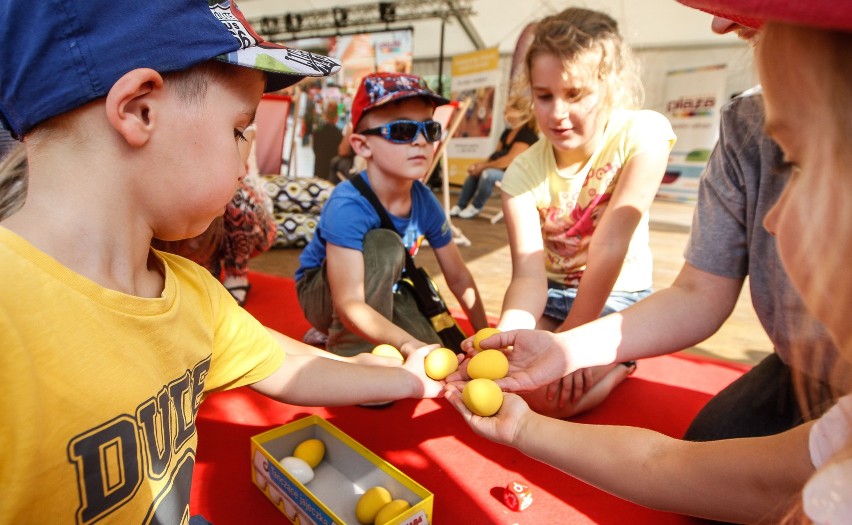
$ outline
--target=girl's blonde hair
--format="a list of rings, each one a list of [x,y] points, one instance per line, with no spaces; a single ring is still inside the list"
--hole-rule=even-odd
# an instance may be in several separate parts
[[[524,69],[512,82],[510,90],[510,104],[531,117],[533,101],[530,95],[530,73],[534,60],[540,55],[552,55],[560,59],[564,66],[564,71],[575,71],[592,60],[590,72],[595,80],[599,81],[603,92],[602,104],[604,112],[610,112],[615,109],[638,109],[644,102],[644,89],[641,81],[639,62],[620,34],[617,21],[605,13],[581,8],[568,8],[557,14],[546,17],[537,23],[533,37],[525,56]]]
[[[802,290],[805,303],[812,309],[815,316],[831,330],[848,325],[848,317],[852,311],[852,275],[848,270],[848,251],[841,249],[826,250],[825,234],[841,246],[847,245],[852,238],[852,208],[847,204],[852,197],[852,154],[848,147],[848,138],[852,133],[852,68],[847,56],[852,49],[852,32],[831,31],[790,25],[769,23],[764,27],[758,46],[759,63],[766,87],[772,77],[779,89],[791,90],[791,95],[813,103],[785,111],[805,111],[821,124],[819,136],[807,139],[808,155],[824,159],[826,163],[820,173],[803,173],[809,182],[808,190],[812,204],[809,215],[802,218],[801,231],[809,233],[802,237],[791,260],[784,260],[787,266],[812,269],[808,290]],[[838,389],[830,394],[834,397],[852,392],[848,360],[852,359],[852,341],[839,339],[835,332],[834,341],[843,357],[836,360],[830,382]],[[818,414],[826,399],[800,383],[797,389],[804,413]],[[803,345],[794,348],[794,364],[814,361],[825,362],[827,356],[820,350]],[[803,511],[800,497],[783,523],[810,523]],[[852,440],[831,459],[836,461],[852,457]],[[788,58],[793,48],[803,58],[792,72]]]

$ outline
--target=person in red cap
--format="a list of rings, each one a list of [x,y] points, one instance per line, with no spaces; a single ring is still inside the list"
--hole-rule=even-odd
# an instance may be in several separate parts
[[[397,287],[406,261],[405,250],[413,257],[424,240],[432,247],[448,285],[476,330],[488,326],[483,304],[473,278],[452,238],[451,231],[438,199],[421,181],[432,162],[435,142],[442,138],[441,124],[432,119],[434,107],[449,102],[432,92],[421,78],[410,74],[390,73],[372,73],[363,78],[353,100],[351,114],[353,131],[350,141],[354,151],[366,160],[367,169],[337,186],[324,206],[314,237],[300,255],[300,266],[295,275],[298,297],[305,316],[317,330],[328,335],[326,349],[339,355],[350,356],[370,351],[379,343],[392,344],[405,355],[427,343],[442,343],[430,320],[419,311],[415,300],[406,287]],[[366,184],[390,218],[395,231],[383,227],[377,210],[356,185]]]
[[[815,523],[823,525],[846,525],[852,518],[852,384],[842,364],[836,382],[837,403],[823,415],[776,435],[705,442],[686,442],[639,428],[584,425],[546,418],[530,410],[519,396],[507,393],[500,411],[492,418],[477,417],[467,410],[453,383],[448,397],[475,431],[493,440],[504,443],[613,494],[650,507],[729,522],[746,523]],[[848,266],[852,255],[852,172],[852,151],[847,144],[852,132],[852,64],[852,0],[817,0],[806,2],[775,0],[679,0],[741,25],[761,29],[754,51],[764,92],[765,129],[783,151],[792,173],[781,196],[764,219],[765,228],[775,236],[780,258],[808,310],[825,326],[843,361],[852,362],[852,330],[848,319],[852,310],[852,278]],[[522,391],[547,382],[574,366],[561,346],[558,335],[536,330],[498,334],[480,343],[483,347],[511,347],[509,376],[498,381],[504,389]],[[820,363],[822,350],[802,341],[791,349],[793,362]],[[799,386],[805,411],[810,391]]]
[[[82,2],[0,1],[0,46],[10,59],[0,61],[0,121],[24,143],[30,184],[24,205],[0,224],[0,382],[3,386],[0,461],[0,523],[145,523],[186,524],[198,441],[195,419],[200,402],[211,392],[244,386],[283,402],[310,406],[339,405],[439,395],[443,386],[423,373],[426,347],[401,366],[368,366],[352,362],[382,363],[378,356],[349,361],[269,331],[241,307],[210,272],[185,258],[151,249],[151,239],[176,240],[201,234],[222,213],[246,173],[239,149],[264,90],[275,90],[309,76],[330,75],[340,67],[331,59],[265,42],[253,31],[233,2],[196,0],[142,3],[128,0],[93,0]]]

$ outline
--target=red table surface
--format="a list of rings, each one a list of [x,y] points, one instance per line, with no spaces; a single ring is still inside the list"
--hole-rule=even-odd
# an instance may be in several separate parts
[[[197,420],[199,444],[191,502],[192,514],[201,514],[216,525],[289,522],[251,482],[250,437],[313,413],[321,416],[435,494],[433,524],[581,524],[604,523],[663,524],[704,523],[695,519],[646,509],[610,495],[505,446],[495,444],[474,434],[446,400],[403,400],[385,408],[341,407],[337,408],[305,408],[279,404],[244,388],[212,395],[202,404]],[[637,373],[625,380],[601,406],[574,421],[648,427],[671,436],[680,436],[696,412],[716,392],[741,375],[745,367],[673,354],[640,361]],[[514,479],[531,487],[533,504],[521,513],[509,510],[502,501],[503,488]]]

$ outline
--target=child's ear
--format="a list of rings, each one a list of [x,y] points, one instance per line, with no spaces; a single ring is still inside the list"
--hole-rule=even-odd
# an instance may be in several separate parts
[[[106,107],[107,117],[111,125],[124,139],[130,146],[140,146],[145,144],[148,140],[156,122],[156,94],[162,93],[164,83],[161,75],[152,69],[142,68],[132,70],[121,77],[110,90],[106,98]]]
[[[350,144],[354,152],[358,155],[365,158],[371,158],[371,149],[367,141],[365,136],[354,132],[350,135],[349,140]]]

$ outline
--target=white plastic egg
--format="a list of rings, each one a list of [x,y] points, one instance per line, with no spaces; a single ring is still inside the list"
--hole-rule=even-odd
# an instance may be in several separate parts
[[[314,471],[306,461],[292,456],[283,458],[280,462],[282,467],[297,480],[303,484],[306,484],[312,480],[314,476]]]

